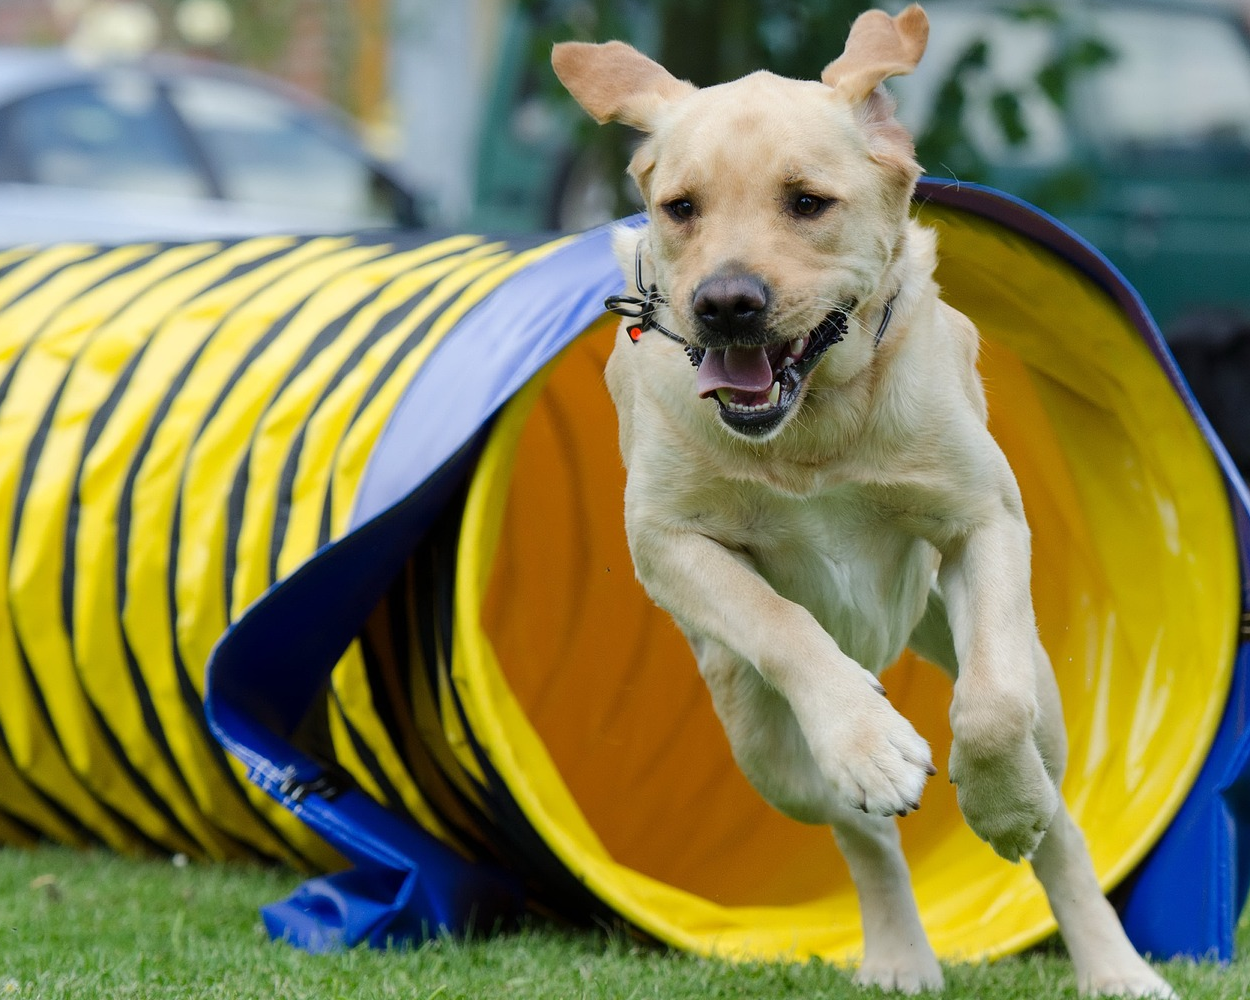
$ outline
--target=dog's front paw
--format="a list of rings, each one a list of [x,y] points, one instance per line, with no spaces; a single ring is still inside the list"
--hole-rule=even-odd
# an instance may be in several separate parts
[[[956,786],[959,806],[970,828],[1002,857],[1012,862],[1032,858],[1060,805],[1059,796],[1033,740],[1027,735],[1009,750],[986,756],[982,748],[955,737],[948,762],[950,779]]]
[[[1164,979],[1146,967],[1144,973],[1083,982],[1080,987],[1080,996],[1085,997],[1146,998],[1150,1000],[1177,1000],[1177,994]]]
[[[895,710],[874,678],[864,670],[861,678],[841,694],[835,713],[806,728],[809,746],[824,777],[835,789],[846,805],[876,815],[904,815],[918,808],[925,783],[936,772],[928,744],[907,720]]]

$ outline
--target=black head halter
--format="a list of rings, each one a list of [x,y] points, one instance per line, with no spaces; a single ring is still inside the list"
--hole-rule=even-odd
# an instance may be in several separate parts
[[[644,286],[642,276],[641,239],[635,253],[635,286],[641,297],[626,295],[613,295],[606,298],[603,304],[607,310],[638,322],[626,326],[627,332],[633,342],[637,343],[645,331],[653,329],[682,346],[694,366],[698,369],[706,352],[660,324],[655,317],[658,307],[666,301],[655,284]],[[831,312],[810,334],[811,344],[808,354],[814,359],[830,347],[842,341],[846,335],[848,318],[846,312]],[[884,306],[882,319],[874,338],[874,347],[879,345],[891,320],[896,296],[891,296]]]
[[[645,331],[653,329],[681,345],[696,369],[702,361],[705,351],[664,327],[654,318],[658,307],[666,301],[654,283],[645,288],[642,277],[641,240],[636,248],[635,263],[635,286],[642,298],[628,295],[613,295],[606,298],[604,304],[607,310],[630,319],[636,319],[636,323],[627,325],[627,332],[633,342],[637,343]]]

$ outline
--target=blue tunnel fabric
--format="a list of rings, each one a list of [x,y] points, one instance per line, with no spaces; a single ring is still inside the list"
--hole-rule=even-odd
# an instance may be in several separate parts
[[[487,821],[501,837],[477,853],[472,835],[457,850],[352,786],[335,768],[299,749],[297,735],[341,654],[391,587],[413,552],[427,546],[453,575],[457,505],[498,412],[552,359],[603,316],[603,300],[623,284],[606,229],[577,237],[507,279],[468,312],[416,373],[376,445],[356,498],[351,529],[270,590],[223,634],[209,661],[205,702],[209,725],[222,744],[247,766],[250,779],[297,815],[349,861],[352,869],[314,879],[288,900],[265,908],[269,933],[311,950],[367,942],[374,945],[506,921],[534,906],[574,919],[611,917],[611,909],[562,868],[480,753]],[[1174,954],[1232,956],[1232,933],[1250,880],[1250,654],[1243,635],[1227,706],[1209,757],[1176,819],[1115,899],[1136,946],[1161,957]],[[1140,299],[1101,255],[1070,231],[1016,199],[982,188],[923,182],[916,199],[991,219],[1053,251],[1105,289],[1131,318],[1211,443],[1228,483],[1242,559],[1243,613],[1250,607],[1250,495],[1190,394]]]
[[[250,779],[284,804],[356,866],[356,870],[315,878],[290,899],[265,909],[269,932],[310,950],[423,936],[440,929],[463,930],[474,922],[486,927],[519,914],[524,900],[513,872],[465,860],[427,832],[397,818],[357,789],[342,789],[323,763],[310,759],[288,742],[342,653],[399,570],[464,483],[495,411],[602,312],[602,301],[620,283],[613,267],[607,267],[609,234],[602,230],[578,238],[518,275],[475,309],[421,370],[382,435],[363,480],[350,534],[332,543],[267,594],[223,635],[209,663],[205,702],[209,724],[224,746],[248,766]],[[584,276],[581,298],[550,295],[570,274]],[[565,910],[598,912],[595,902],[564,900]],[[574,885],[565,895],[585,895]]]

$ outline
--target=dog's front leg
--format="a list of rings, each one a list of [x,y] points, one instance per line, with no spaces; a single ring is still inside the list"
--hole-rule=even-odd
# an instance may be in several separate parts
[[[691,635],[691,644],[740,768],[760,794],[782,812],[803,823],[830,824],[858,892],[864,941],[863,958],[854,980],[859,984],[909,994],[942,988],[943,974],[922,926],[894,817],[868,815],[844,803],[819,768],[789,704],[752,666],[716,642]]]
[[[654,601],[670,613],[698,648],[700,638],[711,640],[755,669],[768,687],[785,699],[821,775],[842,805],[878,815],[903,814],[917,808],[926,778],[934,773],[929,746],[887,700],[877,679],[846,655],[806,609],[780,596],[751,564],[749,558],[698,532],[640,523],[630,524],[631,548],[639,578]],[[738,728],[725,719],[727,733],[732,741]]]
[[[1057,774],[1063,762],[1055,761],[1055,774],[1043,754],[1035,647],[1038,643],[1030,590],[1030,549],[1028,529],[1018,504],[1006,503],[997,515],[987,518],[943,550],[939,580],[959,664],[950,713],[952,737],[948,774],[957,787],[960,808],[972,829],[1006,859],[1014,861],[1033,856],[1059,806]]]

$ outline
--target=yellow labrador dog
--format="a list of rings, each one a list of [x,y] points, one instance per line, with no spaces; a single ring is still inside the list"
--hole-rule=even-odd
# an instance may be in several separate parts
[[[943,975],[919,919],[894,819],[918,807],[926,780],[936,772],[926,743],[886,699],[876,676],[908,645],[955,675],[949,769],[966,822],[1006,860],[1029,859],[1049,898],[1086,994],[1169,997],[1173,991],[1134,951],[1097,884],[1086,847],[1058,794],[1067,745],[1057,686],[1036,630],[1030,590],[1030,537],[1016,480],[986,426],[986,401],[976,368],[979,336],[969,320],[941,301],[934,279],[935,235],[908,218],[919,166],[881,82],[914,69],[927,45],[928,18],[916,5],[894,18],[875,10],[856,20],[844,52],[812,83],[762,73],[698,90],[623,43],[557,45],[552,59],[560,80],[595,120],[625,122],[646,134],[629,167],[650,213],[647,228],[618,234],[626,275],[640,287],[607,368],[628,476],[624,509],[631,552],[642,585],[687,635],[741,769],[766,799],[796,820],[831,825],[857,886],[865,937],[858,982],[911,993],[941,987]]]

